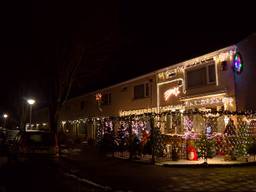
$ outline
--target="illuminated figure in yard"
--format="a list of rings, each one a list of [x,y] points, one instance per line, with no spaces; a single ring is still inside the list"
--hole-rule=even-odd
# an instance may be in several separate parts
[[[189,140],[187,146],[187,154],[188,160],[198,160],[198,156],[197,151],[195,147],[194,141],[193,140]]]

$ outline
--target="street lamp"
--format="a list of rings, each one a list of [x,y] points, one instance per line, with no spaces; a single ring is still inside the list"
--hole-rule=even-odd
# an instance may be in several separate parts
[[[36,101],[33,99],[28,99],[27,102],[30,106],[30,128],[31,128],[32,114],[32,109],[33,103],[34,105]]]
[[[8,114],[4,113],[3,115],[4,121],[4,129],[6,125],[6,119],[8,118]]]

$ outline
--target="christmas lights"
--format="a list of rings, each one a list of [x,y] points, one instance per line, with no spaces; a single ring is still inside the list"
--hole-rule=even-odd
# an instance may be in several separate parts
[[[157,84],[157,110],[159,111],[157,111],[159,114],[160,110],[160,94],[159,92],[160,86],[170,83],[177,82],[181,82],[179,85],[179,87],[183,87],[183,93],[185,94],[186,92],[184,84],[184,79],[182,78],[178,78],[173,80],[162,82]]]
[[[241,55],[239,55],[241,54],[237,52],[234,56],[233,63],[233,68],[236,73],[239,74],[241,73],[243,69],[243,64],[244,66]]]
[[[225,115],[224,118],[224,123],[225,127],[226,127],[230,119],[229,117]]]
[[[96,101],[101,101],[102,97],[102,94],[101,93],[97,93],[96,96]]]
[[[222,104],[224,105],[224,109],[226,109],[230,106],[231,108],[233,105],[233,98],[229,97],[224,97],[225,94],[213,94],[215,95],[210,95],[199,97],[194,98],[182,99],[183,102],[184,100],[185,107],[191,107],[200,106]]]
[[[234,55],[236,51],[234,50],[230,50],[228,51],[222,52],[217,55],[213,57],[214,60],[217,64],[222,62],[225,61],[232,61],[233,57],[233,55]]]
[[[141,115],[149,113],[157,113],[157,111],[158,111],[156,107],[152,108],[150,108],[134,110],[120,111],[119,114],[120,117],[134,115]],[[166,105],[168,106],[164,106],[159,108],[159,112],[174,111],[178,110],[179,111],[182,113],[185,109],[184,110],[184,105]]]
[[[178,96],[180,94],[179,87],[173,87],[175,88],[168,89],[168,90],[164,92],[164,97],[166,102],[170,97],[171,95]]]
[[[119,116],[122,116],[120,117],[124,116],[135,115],[139,115],[147,113],[155,113],[157,112],[157,108],[156,107],[154,108],[150,108],[142,109],[132,110],[122,111],[122,109],[119,113]]]
[[[213,52],[203,56],[199,57],[183,62],[179,63],[174,66],[173,66],[170,68],[166,68],[164,72],[159,72],[158,74],[158,78],[161,82],[162,81],[175,77],[177,74],[178,73],[184,73],[185,69],[188,68],[207,63],[211,60],[214,60],[216,64],[221,63],[221,62],[226,61],[232,61],[237,48],[235,46],[231,46],[221,50]],[[218,84],[218,78],[217,80],[217,86]],[[216,70],[217,68],[217,66],[218,65],[216,65]],[[217,70],[214,71],[216,71],[217,74]]]

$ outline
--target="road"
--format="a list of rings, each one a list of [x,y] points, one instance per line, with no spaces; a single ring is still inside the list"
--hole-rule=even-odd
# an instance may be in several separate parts
[[[34,161],[20,162],[10,162],[4,165],[0,169],[0,192],[19,192],[17,191],[26,192],[60,192],[71,192],[90,191],[88,192],[101,191],[99,189],[81,182],[69,177],[65,176],[65,174],[61,169],[58,164],[58,163],[46,160],[32,160]]]
[[[170,168],[157,166],[145,165],[128,162],[109,160],[111,161],[103,166],[94,167],[91,163],[90,168],[83,164],[83,166],[68,164],[62,160],[56,162],[39,160],[41,161],[13,162],[9,163],[0,168],[0,192],[19,191],[47,192],[48,191],[74,192],[87,191],[104,191],[99,188],[88,184],[82,180],[95,182],[104,186],[109,186],[115,191],[134,191],[157,191],[161,192],[178,191],[216,191],[256,191],[256,166],[246,167],[220,168]],[[72,174],[67,176],[67,173]]]

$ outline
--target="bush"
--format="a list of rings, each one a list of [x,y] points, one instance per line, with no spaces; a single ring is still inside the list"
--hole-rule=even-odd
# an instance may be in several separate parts
[[[248,150],[248,154],[256,156],[256,138],[254,138],[252,143],[249,145]]]

